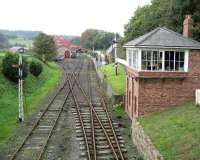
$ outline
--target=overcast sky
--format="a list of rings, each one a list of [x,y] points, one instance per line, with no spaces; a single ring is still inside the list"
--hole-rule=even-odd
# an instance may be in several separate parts
[[[21,30],[38,30],[50,34],[80,35],[85,29],[91,28],[102,29],[107,31],[116,32],[123,34],[124,26],[128,21],[131,17],[138,6],[142,6],[145,4],[150,3],[151,0],[0,0],[0,29]]]

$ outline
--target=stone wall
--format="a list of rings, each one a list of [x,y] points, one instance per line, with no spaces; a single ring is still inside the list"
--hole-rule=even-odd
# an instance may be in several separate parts
[[[123,95],[116,95],[113,90],[111,86],[106,82],[104,75],[98,68],[99,68],[97,64],[95,59],[93,57],[92,60],[97,74],[98,78],[99,79],[102,86],[112,105],[118,104],[122,102],[123,102]]]
[[[132,123],[132,136],[133,142],[137,147],[138,151],[142,154],[145,160],[164,160],[164,158],[163,157],[155,147],[151,141],[149,137],[149,136],[146,135],[143,129],[137,120],[133,118]]]

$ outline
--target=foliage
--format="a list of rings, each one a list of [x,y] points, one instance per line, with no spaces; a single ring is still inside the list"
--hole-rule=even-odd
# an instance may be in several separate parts
[[[68,39],[72,44],[80,46],[78,45],[81,45],[80,38],[81,37],[76,36],[63,36],[67,38],[65,39]]]
[[[180,33],[182,33],[183,25],[183,21],[186,14],[191,14],[194,21],[194,27],[193,34],[194,32],[194,37],[196,40],[200,40],[200,5],[199,0],[152,0],[151,5],[146,5],[142,7],[140,7],[135,11],[134,16],[130,19],[129,23],[125,25],[125,29],[123,43],[131,40],[159,26],[165,26],[171,29]]]
[[[24,104],[25,118],[27,118],[27,115],[33,113],[37,108],[41,102],[44,97],[48,94],[59,81],[59,78],[61,74],[58,66],[54,63],[48,63],[48,65],[42,63],[44,70],[38,78],[34,77],[32,74],[28,74],[28,75],[23,84],[24,92]],[[17,120],[18,112],[18,105],[17,101],[18,97],[18,91],[16,87],[16,85],[9,81],[0,73],[0,94],[1,92],[0,101],[0,145],[6,142],[7,139],[15,133],[16,126],[17,128],[18,126]],[[36,59],[31,57],[29,61],[35,60]],[[1,57],[0,57],[0,63],[1,61]]]
[[[9,43],[7,37],[4,35],[0,33],[0,49],[5,49],[9,47]]]
[[[9,36],[8,40],[12,47],[13,46],[17,46],[26,47],[30,47],[28,48],[32,47],[33,43],[33,40],[29,40],[31,39],[21,37]]]
[[[4,30],[0,30],[0,33],[4,34],[4,35],[9,37],[7,38],[17,38],[18,37],[27,39],[32,40],[41,32],[37,31],[22,31],[24,30],[16,31]]]
[[[125,90],[125,71],[123,66],[122,65],[118,65],[118,73],[117,77],[115,74],[115,70],[114,63],[111,64],[102,66],[100,69],[103,73],[105,76],[107,83],[111,85],[112,88],[115,93],[115,94],[119,95],[124,94]]]
[[[41,63],[37,61],[33,61],[33,59],[30,64],[29,69],[30,73],[31,73],[36,77],[38,77],[42,72],[43,68]]]
[[[70,43],[77,45],[81,45],[80,38],[81,37],[75,37],[69,41],[72,42]]]
[[[81,38],[81,42],[82,46],[89,49],[93,49],[93,48],[97,50],[100,49],[106,49],[111,45],[112,41],[114,38],[114,33],[108,32],[101,30],[92,29],[88,29],[82,33]],[[118,35],[117,35],[118,37],[120,36]]]
[[[77,55],[73,53],[71,56],[71,58],[76,58],[77,56]]]
[[[160,113],[156,113],[148,116],[142,117],[139,120],[145,131],[150,137],[155,145],[163,155],[165,160],[180,160],[199,159],[200,155],[199,149],[200,145],[199,143],[200,139],[200,112],[199,108],[192,103],[188,103],[181,106],[169,109]]]
[[[113,111],[117,117],[121,117],[125,116],[126,112],[125,114],[124,108],[122,104],[123,103],[120,103],[113,106]]]
[[[93,58],[97,58],[98,54],[95,52],[90,52],[90,54]]]
[[[7,53],[4,58],[2,64],[2,71],[5,76],[10,80],[14,82],[17,82],[18,80],[18,68],[12,66],[14,65],[18,65],[19,57],[19,55],[10,53]],[[23,57],[22,62],[23,60],[22,67],[22,78],[25,79],[27,77],[28,73],[28,64],[27,60]]]
[[[33,49],[42,61],[51,60],[52,58],[56,53],[56,49],[53,39],[53,37],[45,34],[44,33],[40,33],[35,39],[34,44],[33,42],[34,48],[35,49]]]

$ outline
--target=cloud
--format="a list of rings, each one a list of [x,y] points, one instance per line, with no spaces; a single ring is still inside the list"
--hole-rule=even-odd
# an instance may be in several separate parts
[[[43,31],[50,34],[57,34],[80,35],[86,28],[94,28],[101,29],[113,32],[117,32],[123,34],[124,25],[125,25],[133,14],[136,8],[145,4],[150,3],[150,0],[16,0],[1,0],[0,20],[0,27],[3,29],[9,29],[16,30],[20,29],[27,30],[38,30]]]

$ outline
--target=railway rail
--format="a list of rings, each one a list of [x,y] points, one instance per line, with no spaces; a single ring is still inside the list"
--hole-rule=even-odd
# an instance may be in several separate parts
[[[63,112],[64,108],[69,96],[70,92],[69,87],[68,89],[67,81],[72,77],[74,73],[78,73],[78,74],[75,75],[78,76],[82,68],[82,63],[78,63],[77,65],[72,72],[72,74],[66,73],[65,81],[63,85],[54,96],[43,112],[40,114],[32,128],[21,144],[10,158],[10,160],[23,160],[32,159],[41,160],[47,147],[49,141],[55,129],[60,117],[62,112]],[[75,81],[72,85],[72,89],[74,87]],[[65,68],[62,66],[63,69],[67,69]],[[76,71],[79,69],[79,71],[77,72]]]
[[[125,155],[126,151],[123,142],[123,140],[118,129],[117,125],[113,123],[110,117],[107,109],[106,104],[99,90],[97,93],[98,87],[92,86],[91,77],[90,73],[92,69],[92,62],[89,60],[88,65],[87,74],[88,92],[82,87],[79,79],[75,77],[74,79],[78,89],[77,92],[81,92],[85,99],[88,105],[79,104],[77,96],[72,92],[76,106],[74,113],[77,119],[77,138],[81,144],[81,148],[83,151],[82,157],[86,159],[90,159],[94,160],[99,159],[110,159],[123,160],[127,159]],[[98,92],[98,97],[102,97],[98,100],[93,100],[93,95],[97,96]],[[69,86],[71,86],[71,83],[69,79]]]
[[[20,146],[16,150],[14,154],[10,158],[10,160],[38,160],[45,159],[44,156],[47,151],[49,147],[49,142],[57,127],[58,122],[61,121],[61,116],[65,109],[66,103],[70,102],[71,107],[74,107],[72,112],[75,116],[76,124],[76,137],[80,144],[81,158],[85,160],[104,160],[108,159],[121,160],[127,160],[126,155],[126,150],[124,146],[124,142],[119,130],[117,124],[112,121],[107,108],[107,103],[106,103],[101,89],[97,83],[95,70],[93,64],[91,60],[87,59],[88,60],[81,60],[81,62],[77,62],[71,61],[71,63],[75,65],[70,65],[65,63],[61,64],[62,67],[65,72],[66,79],[63,85],[49,103],[44,110],[39,116],[36,121],[29,133],[24,139]]]

